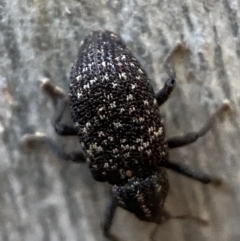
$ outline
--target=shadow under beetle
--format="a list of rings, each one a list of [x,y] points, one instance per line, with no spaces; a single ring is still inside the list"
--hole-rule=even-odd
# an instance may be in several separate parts
[[[69,154],[62,150],[50,139],[46,139],[51,148],[63,159],[81,163],[86,161],[95,180],[102,182],[109,182],[112,186],[112,193],[110,202],[107,209],[103,225],[104,234],[108,234],[117,205],[133,213],[141,220],[150,222],[161,223],[171,218],[190,218],[198,220],[198,217],[186,216],[170,216],[163,208],[169,187],[166,168],[170,169],[205,184],[219,181],[206,174],[194,170],[183,164],[170,161],[168,154],[169,149],[180,147],[194,142],[209,131],[216,117],[228,108],[228,103],[223,104],[221,108],[213,114],[200,131],[187,133],[186,135],[167,139],[165,135],[163,120],[159,112],[159,107],[167,100],[175,85],[175,76],[170,74],[162,89],[155,94],[146,73],[122,40],[115,34],[109,31],[96,31],[87,36],[80,47],[77,60],[72,68],[70,80],[68,97],[65,97],[64,93],[47,81],[43,82],[42,87],[52,99],[57,107],[61,102],[61,108],[54,122],[55,131],[60,135],[74,135],[78,137],[83,151]],[[61,123],[62,116],[67,105],[69,104],[74,127]]]

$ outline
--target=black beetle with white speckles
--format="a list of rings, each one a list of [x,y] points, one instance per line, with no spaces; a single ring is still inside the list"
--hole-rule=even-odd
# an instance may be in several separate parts
[[[76,162],[87,162],[95,180],[102,182],[109,182],[112,186],[112,198],[106,213],[103,228],[106,234],[108,233],[117,205],[135,214],[139,219],[150,222],[161,223],[174,216],[168,215],[163,207],[169,188],[166,167],[205,184],[217,181],[202,172],[192,170],[186,165],[169,161],[168,150],[192,143],[205,134],[211,127],[216,116],[226,108],[225,104],[214,114],[198,132],[192,132],[180,137],[166,138],[162,118],[159,111],[159,106],[167,100],[175,85],[175,76],[171,75],[166,81],[163,88],[155,94],[146,73],[119,36],[109,31],[96,31],[87,36],[81,45],[77,59],[71,71],[70,85],[68,98],[72,119],[74,123],[73,127],[60,123],[63,111],[62,109],[55,121],[55,131],[61,135],[77,135],[84,153],[77,153],[67,154],[61,150],[56,151],[62,158]],[[54,149],[58,149],[53,143]]]
[[[87,37],[80,48],[78,59],[72,70],[69,93],[70,109],[79,140],[85,153],[88,164],[94,178],[98,181],[106,181],[114,185],[113,192],[121,205],[143,219],[153,221],[161,215],[162,208],[168,189],[168,183],[165,170],[161,168],[168,159],[168,151],[162,119],[159,112],[154,92],[147,75],[139,63],[132,55],[120,38],[113,33],[107,32],[94,32]],[[145,208],[139,207],[146,202],[147,194],[151,194],[151,200]],[[125,201],[132,195],[131,201]]]

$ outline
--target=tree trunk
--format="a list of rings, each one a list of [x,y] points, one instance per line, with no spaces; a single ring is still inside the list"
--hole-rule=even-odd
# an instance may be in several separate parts
[[[226,99],[231,99],[233,112],[222,122],[218,121],[214,129],[195,143],[170,152],[170,160],[181,162],[215,176],[225,179],[225,186],[221,188],[205,185],[169,171],[170,191],[165,206],[174,215],[191,214],[209,220],[209,226],[205,227],[189,220],[171,220],[155,230],[156,224],[141,222],[133,215],[119,208],[110,231],[120,240],[133,240],[144,241],[148,240],[183,241],[240,241],[240,163],[238,159],[240,155],[240,110],[240,36],[239,32],[240,18],[240,2],[235,0],[209,1],[160,1],[97,0],[61,1],[1,0],[0,5],[0,52],[0,85],[1,89],[0,102],[0,128],[1,138],[0,153],[3,158],[0,163],[0,241],[99,241],[106,240],[100,227],[109,194],[109,188],[107,184],[94,181],[86,165],[82,164],[67,163],[58,159],[45,145],[29,150],[21,146],[22,136],[27,133],[42,132],[54,139],[63,149],[70,150],[79,148],[78,139],[71,137],[61,138],[55,134],[51,123],[54,111],[53,105],[40,89],[38,80],[44,77],[49,77],[56,84],[67,90],[69,74],[72,64],[76,59],[78,47],[85,36],[93,30],[106,29],[114,31],[121,36],[144,67],[152,80],[156,91],[161,88],[167,76],[162,63],[167,59],[172,63],[177,75],[177,85],[168,102],[161,108],[168,136],[176,136],[189,131],[198,130],[208,118],[222,103]]]

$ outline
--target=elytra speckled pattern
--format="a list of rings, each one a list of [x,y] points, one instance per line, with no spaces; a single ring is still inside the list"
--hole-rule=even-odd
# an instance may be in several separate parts
[[[129,179],[147,177],[157,170],[156,165],[160,166],[164,162],[168,159],[168,153],[165,138],[164,128],[152,87],[144,70],[120,38],[120,37],[109,31],[98,31],[92,33],[85,39],[80,48],[77,60],[72,69],[69,95],[71,112],[74,123],[77,130],[79,139],[87,158],[90,169],[95,179],[99,181],[107,181],[112,184],[123,184]]]

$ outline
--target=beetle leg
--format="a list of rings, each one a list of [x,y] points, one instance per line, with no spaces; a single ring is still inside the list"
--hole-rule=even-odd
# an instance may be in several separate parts
[[[177,163],[169,161],[163,166],[165,167],[188,177],[195,180],[200,182],[204,184],[207,184],[212,183],[216,185],[221,185],[222,181],[220,178],[216,178],[209,176],[209,175],[197,170],[195,170],[188,166],[182,163]]]
[[[45,144],[61,159],[78,163],[82,163],[86,161],[85,158],[84,154],[81,152],[76,152],[68,153],[66,152],[54,142],[51,138],[47,137],[44,133],[36,133],[32,134],[26,134],[22,137],[21,144],[29,148],[33,149],[38,148],[38,145],[41,144]]]
[[[165,223],[170,220],[175,219],[187,220],[191,220],[196,222],[200,224],[201,225],[207,226],[209,223],[208,221],[202,218],[197,216],[187,215],[173,215],[168,212],[169,211],[163,210],[162,209],[162,214],[159,220],[156,222],[157,224],[153,230],[150,235],[150,240],[152,241],[156,240],[155,237],[157,232],[159,228],[159,225],[161,225]]]
[[[164,166],[167,168],[179,173],[193,179],[203,183],[206,184],[210,183],[211,181],[211,180],[210,176],[206,174],[192,169],[188,166],[182,163],[177,163],[168,161]]]
[[[187,219],[192,220],[198,222],[200,224],[204,225],[208,225],[208,221],[204,219],[197,216],[187,215],[173,215],[171,214],[167,211],[166,210],[162,210],[162,213],[161,218],[159,222],[159,224],[162,224],[172,219],[176,219],[189,220]]]
[[[104,233],[105,236],[109,236],[109,230],[112,224],[116,209],[117,209],[118,203],[116,198],[111,195],[111,197],[105,213],[103,224],[102,226]]]
[[[164,87],[155,94],[155,97],[159,106],[163,104],[169,97],[171,93],[174,88],[175,84],[175,80],[174,78],[170,76],[165,82]]]
[[[54,128],[57,134],[60,135],[66,136],[67,135],[77,135],[77,133],[74,127],[72,126],[61,123],[60,123],[67,106],[68,106],[68,101],[65,97],[61,103],[60,103],[61,105],[58,111],[56,112],[58,113],[53,123]]]
[[[165,67],[167,74],[168,72],[169,77],[165,82],[164,87],[155,94],[155,97],[159,106],[163,104],[169,97],[171,93],[175,86],[176,73],[175,72],[173,68],[170,64],[166,63],[165,62]]]
[[[77,151],[79,152],[72,152],[68,153],[58,146],[52,139],[48,138],[46,139],[46,143],[57,156],[62,159],[67,161],[71,161],[77,163],[82,163],[86,162],[85,156],[84,156],[83,152]]]
[[[50,79],[46,78],[41,81],[41,88],[51,99],[53,103],[55,108],[57,109],[57,113],[58,113],[53,123],[54,128],[57,134],[62,135],[77,135],[77,133],[74,127],[61,123],[60,123],[67,106],[69,105],[68,97],[67,96],[64,92],[62,88],[56,86],[51,83]],[[60,105],[60,108],[57,106]]]
[[[222,116],[222,114],[232,108],[229,102],[230,101],[225,101],[219,109],[213,114],[212,115],[201,129],[197,132],[190,132],[184,135],[185,136],[173,137],[168,139],[167,142],[169,148],[175,148],[183,146],[188,145],[194,142],[200,137],[204,136],[213,126],[216,119],[217,118],[221,116]]]

